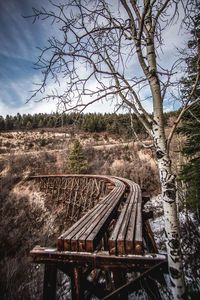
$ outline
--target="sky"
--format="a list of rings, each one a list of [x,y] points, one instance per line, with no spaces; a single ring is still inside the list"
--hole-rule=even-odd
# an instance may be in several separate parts
[[[35,7],[49,1],[45,0],[8,0],[4,1],[0,0],[0,5],[0,115],[6,116],[7,114],[11,115],[15,115],[18,113],[29,113],[50,112],[56,109],[54,103],[35,103],[34,101],[26,103],[31,94],[30,92],[34,89],[33,83],[39,81],[40,75],[34,68],[34,64],[36,61],[39,53],[38,46],[43,46],[45,41],[48,37],[48,29],[41,23],[34,23],[33,25],[32,19],[22,17],[27,16],[32,14],[32,7]]]
[[[34,88],[34,82],[40,82],[41,75],[39,71],[34,69],[34,65],[40,52],[37,47],[41,47],[45,45],[48,38],[52,31],[52,27],[44,22],[39,22],[33,23],[32,19],[22,17],[32,15],[32,7],[49,6],[48,0],[0,0],[0,115],[4,116],[9,115],[15,115],[19,112],[20,114],[49,113],[56,111],[56,105],[52,102],[40,102],[30,101],[26,103],[31,94],[31,92]],[[174,47],[184,41],[184,36],[177,36],[174,31],[170,30],[166,33],[166,37],[171,41],[168,45],[167,54],[168,59],[172,55]],[[100,112],[113,111],[112,105],[105,103],[100,103],[90,108],[90,112]],[[147,103],[147,110],[151,110],[151,104]],[[167,106],[166,109],[170,109],[173,107]]]

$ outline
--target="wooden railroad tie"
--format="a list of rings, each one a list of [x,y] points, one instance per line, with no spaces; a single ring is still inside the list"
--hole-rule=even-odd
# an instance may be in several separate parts
[[[129,192],[123,208],[120,215],[117,220],[116,224],[108,242],[109,246],[109,250],[110,254],[116,254],[114,255],[123,254],[142,254],[142,215],[141,208],[142,202],[141,191],[138,185],[131,181],[124,179],[120,179],[129,186]]]
[[[74,220],[74,224],[58,237],[57,242],[57,249],[43,248],[39,246],[35,247],[30,253],[32,262],[45,264],[45,273],[43,299],[46,300],[55,299],[55,291],[56,287],[55,283],[57,268],[70,275],[72,284],[72,299],[82,300],[88,298],[90,294],[95,294],[102,299],[114,299],[116,295],[123,295],[123,299],[127,299],[128,291],[132,290],[132,286],[137,286],[140,278],[156,271],[160,266],[166,270],[167,261],[165,255],[159,255],[148,220],[148,216],[144,214],[144,218],[142,221],[142,205],[150,199],[146,194],[142,195],[140,187],[135,183],[130,180],[116,177],[95,175],[44,175],[40,176],[33,176],[29,179],[41,182],[42,186],[47,193],[52,193],[52,201],[62,198],[63,204],[66,204],[66,219],[72,219],[77,215],[75,210],[82,210],[83,216]],[[101,270],[105,270],[105,274],[111,271],[114,284],[115,290],[111,289],[110,292],[102,290],[94,281],[90,283],[84,273],[87,269],[90,274],[92,270],[98,275],[97,269]],[[132,283],[126,283],[124,274],[127,270],[141,273]],[[83,282],[86,287],[87,293],[87,297],[83,296]],[[119,271],[121,271],[121,279],[119,280]],[[55,184],[59,185],[57,191]],[[161,274],[156,278],[160,280]],[[97,282],[98,276],[95,276]]]
[[[115,183],[115,187],[111,190],[109,194],[102,200],[92,209],[70,228],[63,234],[58,238],[58,250],[63,251],[70,251],[91,252],[95,251],[96,247],[103,237],[114,215],[117,210],[122,199],[123,195],[125,191],[125,184],[117,179],[113,179],[113,183]]]

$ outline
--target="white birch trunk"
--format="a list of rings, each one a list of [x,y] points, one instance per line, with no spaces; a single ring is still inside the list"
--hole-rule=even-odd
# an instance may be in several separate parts
[[[153,40],[153,32],[148,42],[147,49],[147,54],[149,65],[149,71],[147,75],[152,93],[153,101],[154,118],[152,126],[152,134],[154,141],[160,176],[160,180],[162,192],[162,199],[163,203],[165,224],[166,242],[169,272],[171,283],[171,288],[174,300],[179,299],[185,299],[185,286],[183,272],[181,251],[180,244],[179,221],[178,221],[176,201],[176,194],[175,177],[171,171],[171,161],[168,154],[167,147],[167,142],[164,129],[163,106],[163,100],[161,95],[160,84],[157,72],[155,50]],[[151,23],[149,27],[151,28]]]
[[[159,128],[154,128],[153,132],[155,141],[156,149],[156,153],[158,162],[162,192],[162,197],[164,213],[165,227],[166,240],[166,244],[168,259],[169,274],[170,276],[172,294],[174,299],[185,299],[185,286],[184,281],[180,243],[179,222],[177,213],[176,196],[176,192],[175,177],[171,171],[171,162],[169,157],[167,154],[166,144],[164,140],[159,133]]]

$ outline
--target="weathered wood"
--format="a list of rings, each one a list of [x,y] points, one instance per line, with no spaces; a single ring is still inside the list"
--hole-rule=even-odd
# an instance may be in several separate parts
[[[45,264],[44,278],[43,287],[43,300],[55,300],[56,298],[56,283],[57,269],[55,264]]]
[[[105,197],[87,214],[73,226],[58,239],[58,250],[75,251],[94,251],[104,234],[107,227],[114,216],[114,211],[116,211],[119,205],[118,201],[114,202],[114,206],[111,205],[114,198],[107,198]],[[110,244],[110,253],[121,254],[142,253],[142,238],[141,203],[139,194],[140,192],[137,185],[130,181],[125,179],[120,179],[120,182],[123,182],[129,185],[128,197],[120,215],[109,242]],[[100,197],[101,193],[100,193],[102,185],[100,180],[103,182],[106,189],[111,188],[109,195],[114,196],[113,191],[116,190],[114,179],[109,178],[104,176],[68,175],[63,176],[58,175],[54,176],[42,176],[39,178],[46,182],[45,189],[52,188],[52,194],[55,189],[55,181],[59,185],[57,195],[58,199],[60,194],[61,184],[63,188],[63,180],[68,181],[68,185],[71,189],[67,195],[67,217],[71,220],[77,220],[81,212],[82,207],[87,209],[92,206],[92,202],[94,203],[93,197]],[[97,206],[100,202],[101,206]],[[89,199],[85,200],[87,196]]]
[[[82,208],[84,213],[86,210],[87,212],[87,197],[89,190],[90,186],[89,181],[88,179],[85,188],[86,186],[86,192],[83,198],[83,208]]]
[[[132,254],[134,253],[135,245],[134,236],[136,231],[137,209],[138,206],[137,206],[139,199],[138,200],[139,194],[139,190],[137,186],[131,186],[130,196],[129,205],[128,209],[125,216],[125,219],[127,219],[125,226],[124,231],[121,236],[121,232],[119,233],[118,240],[123,239],[125,244],[124,252],[120,252],[120,249],[118,249],[119,253],[123,254]]]
[[[159,262],[163,262],[167,264],[167,260],[165,255],[154,254],[154,253],[146,255],[136,255],[120,256],[110,255],[109,252],[104,251],[91,253],[84,253],[65,251],[58,251],[56,248],[54,249],[37,246],[30,252],[30,256],[31,262],[36,263],[53,263],[57,264],[62,263],[67,265],[76,264],[76,265],[84,267],[84,266],[91,267],[91,269],[97,268],[102,269],[130,269],[134,268],[135,272],[144,270],[148,269],[153,266]]]
[[[116,289],[125,284],[126,282],[125,274],[123,270],[113,270],[113,277],[115,288]],[[124,293],[123,296],[123,300],[128,300],[128,294]],[[120,298],[116,296],[116,299],[120,299]]]
[[[44,191],[58,201],[62,200],[66,207],[66,218],[76,222],[82,212],[87,212],[80,219],[58,238],[57,243],[57,249],[53,249],[38,247],[34,248],[30,253],[31,261],[37,263],[41,263],[53,265],[55,271],[57,267],[70,274],[72,286],[72,299],[88,299],[93,294],[102,299],[115,299],[120,298],[127,299],[128,292],[134,287],[136,288],[140,279],[137,278],[130,286],[126,284],[120,287],[124,282],[123,271],[132,270],[135,272],[144,272],[142,276],[149,273],[144,273],[150,269],[152,273],[156,264],[162,263],[162,267],[166,272],[167,268],[167,263],[166,256],[156,254],[142,255],[143,247],[143,236],[147,238],[149,247],[153,252],[157,252],[156,245],[148,222],[144,222],[144,226],[142,226],[142,200],[141,191],[138,185],[127,179],[104,176],[92,175],[58,175],[54,176],[50,176],[32,177],[37,181],[41,181],[41,185]],[[113,292],[108,296],[104,296],[109,292],[101,288],[101,284],[87,280],[88,274],[95,269],[101,269],[103,273],[109,275],[112,271],[113,276],[109,277],[110,283],[109,290],[113,289],[115,283],[115,288],[119,287],[118,291]],[[52,279],[55,283],[56,276],[52,268],[49,275],[46,275],[44,283],[44,299],[55,299],[47,297],[50,293],[55,295],[55,285],[51,285]],[[83,283],[88,292],[83,294],[81,286]]]
[[[87,251],[91,252],[94,251],[96,246],[98,242],[104,234],[104,231],[112,218],[112,216],[117,207],[123,193],[123,191],[119,191],[119,192],[114,194],[114,195],[109,194],[98,206],[93,212],[88,214],[88,220],[86,225],[80,229],[78,233],[76,234],[75,239],[71,240],[71,250],[78,251]],[[78,249],[72,246],[74,245],[78,245]],[[114,197],[115,195],[116,199],[114,199],[113,195]],[[114,203],[113,204],[113,199],[115,200]]]
[[[142,204],[141,191],[139,188],[139,192],[137,206],[137,216],[136,223],[135,240],[135,253],[137,254],[141,254],[142,252],[143,237],[142,234]]]
[[[154,238],[153,233],[152,231],[148,220],[146,220],[145,223],[145,233],[147,241],[148,245],[149,243],[149,247],[154,253],[158,253],[158,249]]]
[[[127,184],[129,189],[127,198],[113,230],[113,231],[109,239],[109,249],[110,253],[115,255],[122,254],[132,254],[134,253],[141,254],[142,250],[142,227],[141,204],[141,192],[139,186],[129,180],[120,179]]]
[[[87,251],[92,252],[95,250],[98,243],[104,234],[104,233],[113,217],[113,216],[119,205],[124,192],[125,187],[118,190],[119,191],[115,195],[116,198],[110,202],[108,206],[106,206],[99,216],[94,220],[93,221],[88,231],[84,233],[84,235],[80,238],[79,242],[79,246],[85,242],[85,249]],[[82,252],[84,249],[84,247],[82,247],[81,250]]]
[[[76,300],[76,292],[75,281],[73,268],[71,268],[70,276],[71,288],[71,298],[72,300]]]
[[[81,300],[83,299],[82,295],[81,278],[81,268],[76,266],[73,269],[73,275],[75,287],[75,294],[72,294],[72,300]]]
[[[50,196],[52,201],[62,202],[66,204],[66,217],[73,223],[77,221],[80,217],[99,202],[99,199],[102,199],[105,195],[105,189],[106,185],[105,183],[112,179],[111,177],[98,175],[72,175],[47,175],[33,176],[29,177],[29,180],[35,180],[35,182],[40,183],[41,191],[45,193]],[[111,181],[111,187],[115,186]]]
[[[103,249],[104,251],[108,251],[109,247],[108,249],[108,233],[106,230],[102,239]]]
[[[58,249],[68,251],[87,251],[91,252],[95,250],[96,246],[103,236],[114,214],[118,207],[122,197],[125,190],[125,185],[121,182],[115,179],[113,181],[116,185],[116,187],[100,202],[87,213],[77,222],[74,225],[58,238]]]
[[[149,275],[152,271],[154,271],[159,268],[162,267],[163,262],[160,262],[158,263],[142,273],[137,277],[133,280],[123,285],[119,288],[114,291],[103,298],[102,299],[102,300],[115,299],[116,299],[116,296],[120,294],[120,296],[124,296],[124,292],[126,294],[140,288],[140,285],[138,285],[139,281],[144,278],[144,277]]]
[[[99,203],[91,210],[86,214],[70,228],[63,234],[58,238],[58,250],[63,250],[70,251],[72,247],[73,251],[77,251],[78,246],[77,242],[80,235],[85,232],[85,231],[90,224],[91,218],[95,218],[102,210],[104,206],[108,202],[109,202],[110,197],[110,193],[106,199],[105,197],[103,201]],[[74,239],[71,244],[71,240],[73,239],[74,237]]]

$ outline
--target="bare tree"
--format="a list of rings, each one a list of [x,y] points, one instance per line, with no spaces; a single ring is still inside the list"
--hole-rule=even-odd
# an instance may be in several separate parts
[[[47,48],[41,49],[41,54],[37,63],[37,67],[42,70],[43,78],[42,82],[33,93],[32,97],[36,97],[42,92],[41,99],[56,99],[58,107],[63,111],[76,110],[82,111],[90,105],[103,99],[114,102],[117,107],[126,107],[136,115],[152,139],[157,158],[159,169],[165,220],[166,240],[171,286],[174,299],[184,299],[185,289],[181,257],[178,219],[177,215],[175,177],[171,169],[171,163],[169,150],[171,140],[184,112],[190,106],[191,94],[184,103],[179,116],[175,122],[170,135],[166,137],[163,113],[163,104],[169,97],[169,88],[175,84],[174,78],[177,62],[171,63],[171,67],[167,68],[162,64],[166,61],[160,50],[164,50],[165,46],[163,37],[166,31],[179,16],[180,8],[189,20],[196,13],[192,6],[195,1],[173,0],[121,0],[117,1],[107,0],[92,1],[88,0],[67,0],[62,4],[51,3],[53,10],[41,9],[33,9],[33,17],[35,22],[38,18],[50,20],[59,30],[56,36],[49,39]],[[46,89],[53,81],[53,85],[60,84],[60,89],[64,91],[60,94],[58,89],[54,89],[51,94],[45,93]],[[152,101],[153,115],[149,114],[145,108],[145,100]],[[195,91],[199,76],[199,68],[196,82],[194,86]]]

